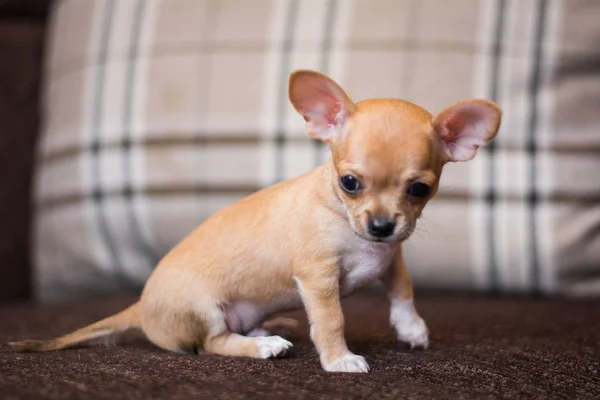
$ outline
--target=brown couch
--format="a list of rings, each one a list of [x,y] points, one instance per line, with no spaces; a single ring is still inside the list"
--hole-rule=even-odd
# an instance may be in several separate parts
[[[39,129],[39,92],[48,5],[46,1],[0,1],[0,181],[3,190],[0,196],[0,331],[0,398],[11,399],[105,398],[109,399],[190,398],[558,398],[600,399],[600,301],[515,297],[499,297],[417,292],[418,305],[432,332],[432,343],[427,351],[411,351],[396,343],[387,322],[387,303],[383,294],[375,290],[362,293],[344,301],[349,347],[366,356],[372,367],[372,373],[364,375],[327,374],[321,371],[315,352],[308,338],[304,314],[294,314],[304,322],[302,329],[293,336],[295,347],[290,356],[282,360],[266,361],[226,358],[211,355],[187,356],[170,354],[155,348],[134,334],[123,339],[123,346],[86,348],[48,354],[18,354],[8,349],[7,341],[29,337],[44,338],[63,333],[116,311],[134,301],[133,297],[96,299],[50,307],[31,304],[31,184],[36,140]]]
[[[46,19],[49,7],[48,0],[0,2],[0,180],[3,189],[0,198],[0,264],[0,301],[15,301],[29,298],[31,291],[30,260],[30,238],[31,216],[30,207],[35,143],[38,135],[40,109],[39,98]]]

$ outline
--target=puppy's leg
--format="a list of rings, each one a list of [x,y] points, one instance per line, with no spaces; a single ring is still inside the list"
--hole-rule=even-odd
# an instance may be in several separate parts
[[[234,333],[229,332],[225,332],[219,335],[207,338],[204,343],[204,350],[211,353],[229,356],[239,356],[264,359],[280,357],[285,355],[292,346],[292,343],[279,336],[253,337],[249,337]]]
[[[223,313],[215,312],[210,323],[209,333],[204,341],[204,350],[208,352],[228,356],[238,356],[267,359],[279,357],[285,355],[292,346],[292,343],[279,336],[270,336],[250,337],[229,331]]]
[[[381,279],[387,290],[391,305],[390,314],[390,322],[396,331],[399,340],[410,345],[411,348],[416,347],[427,347],[429,334],[425,322],[418,314],[414,306],[413,299],[413,290],[410,276],[406,268],[401,249],[400,247],[391,265],[384,274]]]
[[[369,372],[369,367],[363,357],[352,353],[348,350],[344,336],[344,319],[340,303],[338,276],[337,268],[331,265],[314,265],[306,275],[295,277],[298,289],[304,302],[311,326],[310,331],[310,336],[318,351],[323,369],[330,372]]]

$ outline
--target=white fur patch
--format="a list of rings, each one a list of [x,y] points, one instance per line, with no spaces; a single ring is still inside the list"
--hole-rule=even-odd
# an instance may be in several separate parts
[[[385,270],[390,266],[393,256],[396,250],[396,246],[385,243],[373,243],[356,236],[348,243],[348,247],[344,253],[342,261],[340,281],[342,294],[347,295],[364,285],[369,283],[380,277]]]
[[[328,372],[339,372],[360,373],[364,373],[369,372],[369,366],[363,357],[349,352],[343,356],[329,363],[322,363],[323,369]]]
[[[412,300],[392,300],[391,305],[390,322],[396,331],[399,340],[410,345],[411,348],[416,347],[422,347],[426,348],[428,346],[429,336],[428,330],[424,321],[418,314],[415,308]]]
[[[303,287],[302,283],[299,278],[294,276],[293,279],[295,281],[298,291],[298,292],[303,299],[304,294],[303,293]]]
[[[265,359],[279,357],[285,355],[288,351],[293,345],[292,343],[286,340],[279,336],[269,336],[267,337],[259,337],[255,338],[256,342],[258,346],[259,352],[260,357]]]
[[[267,337],[271,335],[271,333],[267,330],[263,328],[255,328],[247,333],[246,336],[249,337]]]

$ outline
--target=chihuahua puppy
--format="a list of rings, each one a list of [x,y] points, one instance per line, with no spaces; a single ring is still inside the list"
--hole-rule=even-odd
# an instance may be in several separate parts
[[[293,344],[279,336],[270,335],[265,328],[278,325],[267,320],[273,313],[305,307],[310,323],[310,336],[318,352],[323,370],[335,372],[367,372],[369,367],[364,358],[348,350],[344,335],[344,319],[339,299],[379,278],[386,288],[391,305],[390,321],[400,341],[416,346],[427,347],[429,329],[414,307],[411,280],[403,259],[401,243],[411,235],[426,204],[436,192],[443,167],[448,162],[466,161],[474,157],[478,148],[491,140],[497,133],[501,119],[501,109],[488,100],[466,100],[450,106],[434,116],[419,106],[399,99],[373,99],[356,103],[331,79],[315,71],[297,70],[289,78],[289,100],[305,120],[308,136],[329,144],[332,158],[323,165],[305,174],[260,191],[214,214],[177,245],[163,258],[146,283],[139,302],[124,311],[67,335],[48,341],[27,340],[10,344],[21,351],[48,351],[72,347],[132,328],[140,328],[151,342],[164,349],[179,352],[202,349],[219,355],[270,358],[283,356]]]

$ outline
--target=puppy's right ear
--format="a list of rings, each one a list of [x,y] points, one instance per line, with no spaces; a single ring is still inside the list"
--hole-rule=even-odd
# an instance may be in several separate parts
[[[354,103],[337,83],[321,73],[309,70],[296,70],[290,75],[289,84],[289,98],[296,111],[302,115],[307,122],[306,127],[310,137],[329,143],[335,140],[347,118],[355,111],[356,107]]]

